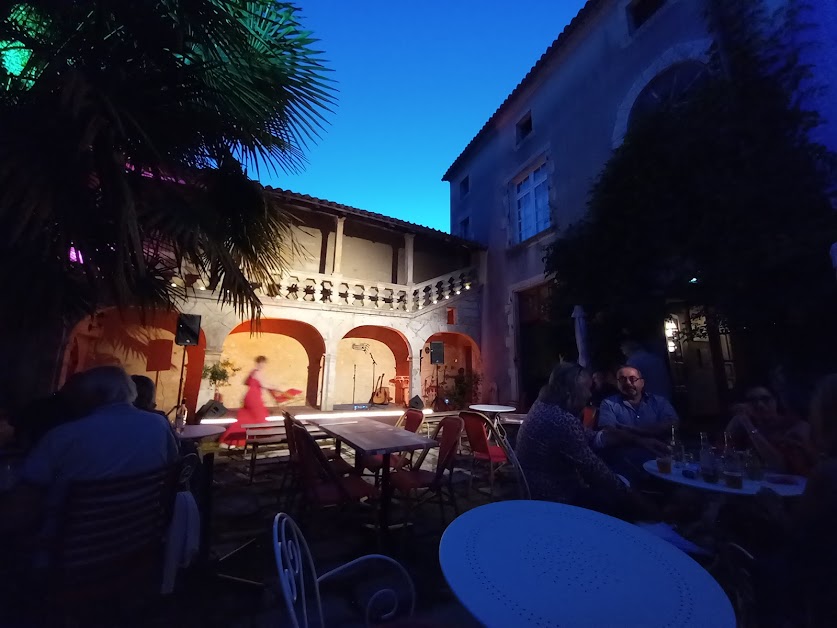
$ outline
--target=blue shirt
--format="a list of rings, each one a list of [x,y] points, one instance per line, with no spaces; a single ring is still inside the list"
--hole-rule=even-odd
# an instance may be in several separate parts
[[[667,423],[679,421],[678,415],[668,400],[661,396],[644,393],[639,405],[636,409],[631,403],[620,395],[614,395],[604,400],[601,404],[598,417],[598,427],[602,427],[619,425],[645,428]]]

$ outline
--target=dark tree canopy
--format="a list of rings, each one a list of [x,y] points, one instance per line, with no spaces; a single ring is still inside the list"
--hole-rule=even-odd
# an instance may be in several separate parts
[[[834,155],[809,139],[809,131],[820,123],[817,113],[800,104],[812,70],[800,63],[798,46],[802,8],[794,3],[781,15],[767,15],[761,2],[749,0],[737,3],[710,2],[709,22],[717,43],[711,51],[709,72],[678,98],[663,102],[658,110],[638,116],[591,189],[587,216],[547,251],[546,272],[557,282],[558,312],[566,316],[572,303],[586,304],[590,310],[631,313],[660,321],[667,302],[674,300],[714,307],[729,329],[762,339],[781,352],[811,340],[809,332],[823,333],[817,323],[835,320],[835,279],[828,256],[829,247],[837,238]],[[793,336],[800,330],[806,338]]]

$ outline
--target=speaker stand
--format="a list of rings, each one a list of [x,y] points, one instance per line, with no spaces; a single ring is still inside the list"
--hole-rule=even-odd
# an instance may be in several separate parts
[[[183,387],[184,379],[185,363],[186,359],[187,347],[184,345],[182,353],[182,358],[180,370],[180,376],[177,396],[176,398],[177,406],[179,406],[181,402],[182,398],[181,396]]]

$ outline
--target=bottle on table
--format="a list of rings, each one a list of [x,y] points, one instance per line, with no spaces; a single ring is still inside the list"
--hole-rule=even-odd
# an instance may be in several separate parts
[[[183,399],[177,409],[175,416],[175,429],[178,433],[182,432],[185,425],[188,414],[188,410],[186,405],[186,401],[187,400]]]
[[[700,437],[701,441],[700,458],[700,470],[703,480],[709,483],[717,483],[719,479],[719,473],[718,462],[715,448],[712,446],[707,432],[701,432]]]
[[[685,451],[684,446],[679,436],[677,424],[673,424],[671,430],[671,437],[669,445],[671,452],[671,456],[673,463],[678,466],[683,464],[685,456]]]

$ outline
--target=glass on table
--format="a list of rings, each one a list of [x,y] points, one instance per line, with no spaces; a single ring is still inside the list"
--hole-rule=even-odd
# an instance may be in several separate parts
[[[723,469],[724,481],[729,488],[738,489],[743,489],[744,467],[744,463],[740,454],[735,452],[727,454],[724,458]]]
[[[661,456],[656,459],[657,467],[659,472],[665,474],[670,474],[672,471],[672,456]]]

